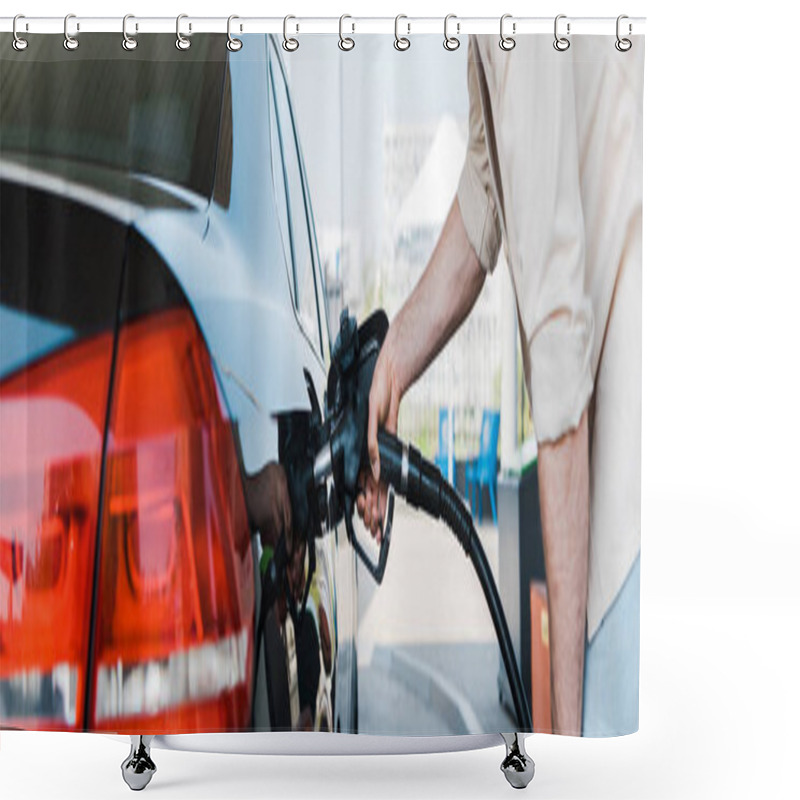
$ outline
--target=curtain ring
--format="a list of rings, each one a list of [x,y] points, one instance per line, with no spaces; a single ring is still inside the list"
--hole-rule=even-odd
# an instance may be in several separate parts
[[[500,24],[500,40],[499,45],[502,50],[507,51],[513,50],[516,44],[516,42],[513,36],[507,36],[504,32],[504,28],[505,20],[512,18],[512,14],[505,14],[501,17]],[[512,32],[515,32],[515,22],[512,25]]]
[[[232,35],[231,24],[234,19],[239,19],[238,15],[232,15],[228,17],[227,28],[227,33],[228,39],[226,46],[229,51],[234,52],[240,51],[243,45],[242,40],[237,38]]]
[[[295,38],[288,37],[288,24],[289,20],[293,20],[297,18],[291,15],[287,15],[284,19],[283,28],[283,41],[282,45],[284,50],[288,52],[292,52],[297,50],[299,46],[299,41]]]
[[[571,43],[569,39],[558,34],[558,24],[560,19],[567,19],[566,15],[560,14],[555,17],[554,26],[554,41],[553,45],[556,50],[563,52],[569,49]],[[566,29],[569,36],[570,31],[570,23],[568,21],[567,23]]]
[[[444,40],[443,45],[445,49],[452,52],[458,49],[460,45],[460,40],[456,37],[460,32],[460,23],[457,21],[456,28],[456,36],[449,36],[448,31],[448,23],[450,19],[457,19],[456,14],[449,14],[445,17],[444,24]]]
[[[350,37],[344,37],[343,32],[343,24],[345,19],[353,19],[349,14],[344,14],[340,17],[339,24],[339,39],[338,46],[343,51],[349,51],[353,49],[355,45],[354,39]],[[355,32],[355,26],[352,22],[352,31]]]
[[[620,22],[624,19],[629,19],[628,15],[621,15],[617,17],[616,26],[616,37],[615,48],[621,52],[626,52],[630,50],[632,46],[632,41],[628,38],[620,38]],[[628,30],[629,36],[632,31],[632,27],[630,23],[628,25]]]
[[[180,30],[180,24],[182,19],[188,18],[188,14],[179,14],[176,19],[176,45],[177,49],[184,51],[188,49],[191,43],[189,39],[182,34]],[[190,29],[191,31],[191,24]]]
[[[401,51],[408,50],[411,45],[410,39],[404,37],[400,37],[399,32],[399,22],[402,18],[407,20],[407,15],[401,14],[396,16],[395,21],[395,37],[394,46],[396,50]],[[407,28],[409,34],[410,32],[410,24],[407,22]]]
[[[135,19],[134,15],[130,14],[126,14],[123,18],[122,27],[122,47],[127,51],[131,51],[135,49],[138,43],[135,37],[130,36],[127,32],[127,21],[130,19]]]
[[[17,24],[19,19],[25,19],[25,15],[18,14],[13,19],[13,27],[12,25],[13,37],[12,44],[15,50],[22,51],[27,48],[28,44],[27,40],[20,37],[17,31]]]
[[[69,20],[75,18],[76,14],[66,14],[64,21],[64,40],[63,45],[65,49],[73,51],[78,47],[79,43],[77,39],[69,34],[68,27]]]

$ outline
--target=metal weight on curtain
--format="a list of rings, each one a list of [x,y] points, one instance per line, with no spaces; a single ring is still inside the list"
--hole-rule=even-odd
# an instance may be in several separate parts
[[[127,23],[129,19],[135,19],[134,15],[128,14],[123,17],[122,28],[122,36],[123,36],[121,44],[126,51],[131,51],[135,49],[138,43],[135,37],[131,36],[127,33]]]
[[[516,45],[516,42],[514,38],[505,34],[504,29],[505,20],[512,18],[512,14],[504,14],[500,20],[500,39],[499,46],[502,50],[507,51],[513,50]],[[516,27],[515,23],[512,23],[512,32],[516,33]]]
[[[231,24],[234,19],[239,19],[238,15],[232,15],[228,17],[227,28],[227,34],[228,40],[226,44],[227,49],[232,52],[237,52],[242,48],[243,44],[242,40],[234,37],[231,30]]]
[[[571,41],[565,36],[559,36],[558,26],[559,20],[568,18],[564,14],[560,14],[555,17],[554,26],[554,41],[553,45],[556,50],[563,52],[570,48]],[[570,33],[570,23],[568,21],[565,29],[568,36]]]
[[[411,45],[410,39],[404,37],[400,37],[399,32],[399,21],[402,19],[407,19],[407,15],[401,14],[396,16],[395,20],[394,33],[395,37],[394,46],[397,51],[406,51]],[[410,33],[410,23],[407,23],[407,32]]]
[[[343,24],[345,19],[352,19],[351,15],[347,14],[343,14],[339,20],[339,39],[338,46],[343,51],[349,51],[353,49],[355,45],[354,39],[350,37],[345,37],[343,33]],[[355,24],[351,22],[352,32],[355,32]]]
[[[450,36],[448,33],[448,23],[450,19],[457,19],[456,14],[449,14],[445,17],[444,24],[444,38],[443,47],[449,51],[454,51],[458,49],[460,45],[460,40],[456,37],[460,32],[460,23],[456,22],[456,36]]]

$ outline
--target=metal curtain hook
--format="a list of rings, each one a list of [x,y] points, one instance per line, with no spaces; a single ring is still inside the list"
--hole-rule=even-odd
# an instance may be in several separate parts
[[[234,19],[239,19],[238,15],[232,15],[228,17],[227,28],[227,32],[228,40],[226,44],[227,49],[232,52],[237,52],[242,48],[243,44],[242,40],[237,38],[232,35],[232,31],[231,24]]]
[[[628,38],[621,38],[620,33],[620,24],[623,19],[629,19],[628,15],[621,15],[617,17],[616,26],[616,37],[615,48],[621,52],[626,52],[630,50],[632,46],[632,41]],[[628,22],[628,34],[632,34],[632,25]]]
[[[17,24],[19,19],[25,19],[25,15],[18,14],[13,19],[13,24],[12,28],[13,34],[13,39],[12,44],[15,50],[20,51],[26,49],[28,45],[28,41],[20,37],[17,31]]]
[[[504,29],[505,20],[512,18],[512,14],[505,14],[501,17],[500,24],[500,38],[499,47],[505,51],[509,51],[514,49],[516,42],[514,38],[505,34]],[[512,32],[516,33],[516,27],[515,23],[512,23]]]
[[[191,43],[189,39],[182,34],[180,30],[180,24],[182,19],[188,18],[188,14],[179,14],[176,19],[176,47],[180,50],[187,50],[190,46]],[[191,24],[190,27],[190,32],[191,30]]]
[[[395,21],[395,36],[394,47],[399,51],[406,51],[411,45],[410,39],[404,37],[400,37],[399,32],[399,23],[401,19],[407,19],[407,15],[401,14],[396,16]],[[407,23],[407,31],[410,35],[410,23]]]
[[[65,49],[72,51],[78,47],[79,43],[77,39],[69,34],[68,28],[69,20],[76,18],[76,14],[66,14],[64,21],[64,40],[63,45]],[[79,30],[79,24],[76,29]]]
[[[353,49],[355,45],[354,39],[350,37],[345,37],[343,33],[343,24],[345,19],[353,19],[349,14],[344,14],[340,17],[339,24],[339,39],[338,46],[343,51],[349,51]],[[355,32],[355,24],[351,23],[352,32]]]
[[[284,19],[283,28],[283,41],[282,45],[284,50],[288,52],[292,52],[297,50],[299,46],[299,41],[295,38],[288,37],[288,26],[289,20],[294,20],[297,18],[291,15],[287,15]],[[299,26],[296,26],[296,30],[299,30]]]
[[[456,36],[450,36],[448,32],[448,24],[450,19],[457,19],[456,14],[449,14],[445,17],[444,24],[444,38],[443,47],[449,51],[454,51],[458,49],[460,45],[460,40],[456,37],[460,32],[460,23],[456,22]]]
[[[553,45],[556,50],[563,52],[569,49],[571,43],[569,39],[563,36],[559,36],[558,27],[559,20],[568,18],[564,14],[560,14],[555,17],[554,26],[554,41]],[[566,31],[568,36],[570,33],[570,23],[567,21]]]
[[[122,27],[122,41],[121,43],[124,50],[131,51],[137,47],[138,41],[127,33],[127,23],[129,19],[135,19],[134,15],[130,14],[126,14],[123,18]]]

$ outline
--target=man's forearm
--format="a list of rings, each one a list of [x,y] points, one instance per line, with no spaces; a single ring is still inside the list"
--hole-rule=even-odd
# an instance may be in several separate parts
[[[578,427],[554,442],[542,444],[539,449],[539,480],[543,538],[550,616],[551,691],[554,732],[581,735],[582,701],[588,574],[589,486],[588,418],[585,410]]]
[[[438,354],[469,313],[481,291],[485,278],[485,273],[468,239],[457,200],[455,198],[436,246],[423,274],[413,291],[393,321],[387,336],[386,348],[391,355],[393,371],[401,393],[405,393]]]
[[[367,442],[370,464],[370,474],[357,501],[357,509],[374,536],[379,539],[384,510],[385,491],[379,488],[380,466],[378,431],[381,426],[390,432],[396,432],[400,402],[403,396],[441,350],[473,307],[485,280],[485,273],[467,235],[457,198],[453,202],[434,251],[420,280],[392,322],[377,360],[370,391]]]

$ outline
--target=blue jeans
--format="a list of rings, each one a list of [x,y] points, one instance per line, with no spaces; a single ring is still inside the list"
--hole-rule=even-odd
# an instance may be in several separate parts
[[[640,553],[636,558],[618,594],[600,624],[591,641],[587,641],[585,653],[582,732],[585,737],[606,737],[630,734],[638,731],[640,631]]]

